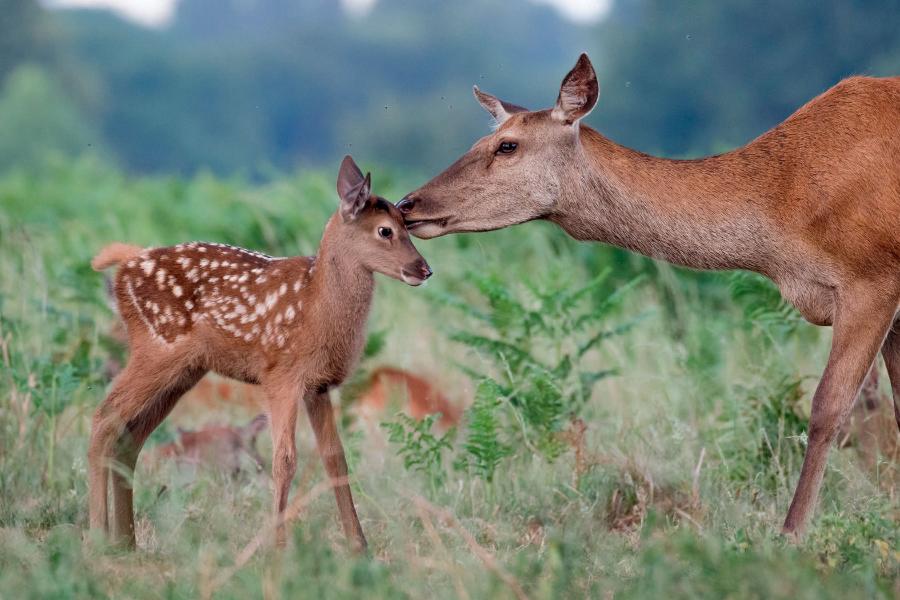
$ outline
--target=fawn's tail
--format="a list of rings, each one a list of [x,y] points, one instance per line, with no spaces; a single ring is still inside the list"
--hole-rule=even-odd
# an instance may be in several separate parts
[[[138,246],[118,242],[114,242],[106,246],[92,259],[91,264],[92,268],[97,271],[101,271],[112,266],[128,260],[142,253],[145,249]]]

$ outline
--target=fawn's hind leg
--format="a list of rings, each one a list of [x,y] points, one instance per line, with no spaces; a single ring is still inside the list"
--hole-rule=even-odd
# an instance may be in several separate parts
[[[179,399],[201,379],[206,371],[201,368],[183,368],[168,381],[154,391],[146,390],[148,400],[139,412],[128,420],[112,448],[114,462],[111,472],[113,509],[111,522],[112,538],[118,542],[135,547],[133,500],[133,483],[134,471],[138,456],[146,440],[172,410]]]
[[[137,433],[143,434],[142,442],[171,409],[177,399],[203,375],[202,371],[185,367],[180,357],[154,349],[155,352],[135,352],[122,372],[114,383],[111,391],[95,412],[88,454],[90,466],[89,485],[90,529],[107,531],[109,517],[107,492],[111,469],[110,460],[124,457],[126,470],[133,468],[130,455],[122,449],[134,448],[134,444],[122,442]],[[133,543],[133,526],[130,535],[123,519],[131,514],[130,501],[126,512],[124,500],[130,500],[130,489],[125,493],[121,490],[127,486],[122,473],[113,473],[113,496],[116,501],[112,523],[116,535],[127,536],[126,542]],[[129,451],[136,458],[137,452]]]
[[[112,444],[118,429],[117,407],[130,402],[132,381],[140,374],[137,361],[131,360],[114,380],[110,392],[97,408],[93,416],[92,429],[88,450],[89,472],[89,522],[91,530],[106,532],[108,528],[108,484],[110,471],[108,462]]]

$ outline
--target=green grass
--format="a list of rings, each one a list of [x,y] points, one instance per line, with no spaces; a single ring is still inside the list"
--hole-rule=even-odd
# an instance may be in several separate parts
[[[346,550],[330,491],[313,497],[292,530],[292,542],[282,555],[264,545],[236,570],[235,560],[271,515],[268,479],[201,473],[195,480],[168,468],[138,471],[135,489],[139,551],[130,554],[86,543],[86,449],[91,413],[105,393],[104,361],[118,351],[108,334],[113,317],[104,300],[102,276],[89,270],[90,257],[113,239],[154,246],[195,239],[233,243],[277,254],[314,252],[323,224],[335,206],[332,173],[300,173],[257,187],[239,180],[134,178],[87,159],[34,173],[0,175],[0,598],[170,598],[513,597],[518,586],[531,598],[871,598],[900,596],[900,528],[894,459],[882,457],[872,468],[851,449],[832,451],[817,517],[804,541],[793,546],[776,535],[799,471],[810,395],[827,353],[828,333],[799,323],[764,283],[743,276],[689,273],[597,245],[575,243],[547,224],[533,223],[505,231],[416,243],[437,274],[424,291],[381,278],[369,330],[385,332],[382,347],[374,359],[429,374],[454,399],[480,402],[446,444],[398,419],[392,429],[368,433],[348,418],[344,428],[360,516],[371,546],[370,558],[354,557]],[[562,314],[523,334],[524,314],[592,280],[607,268],[611,275],[578,299],[577,314],[603,310],[603,320],[578,325]],[[301,463],[294,494],[306,494],[323,477],[307,426],[301,419],[299,440]],[[631,324],[557,372],[568,342]],[[395,199],[414,183],[375,172],[375,191]],[[528,351],[528,361],[505,371],[497,340]],[[476,441],[482,458],[496,462],[490,473],[458,459]],[[639,275],[642,279],[611,308],[606,300]],[[584,397],[579,376],[604,372]],[[224,412],[199,421],[246,418]]]

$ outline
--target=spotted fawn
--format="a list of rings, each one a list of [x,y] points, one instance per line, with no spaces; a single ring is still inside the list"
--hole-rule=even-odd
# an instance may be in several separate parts
[[[113,540],[134,546],[133,501],[129,478],[144,442],[180,399],[208,371],[262,387],[267,400],[273,443],[274,512],[279,516],[286,508],[290,483],[296,471],[295,424],[301,398],[317,440],[318,449],[335,493],[343,527],[353,546],[360,551],[367,547],[347,482],[347,467],[327,391],[343,382],[355,364],[365,341],[365,326],[374,290],[375,271],[417,287],[431,275],[431,270],[411,242],[400,213],[393,204],[371,193],[371,183],[348,155],[342,163],[336,183],[341,205],[326,225],[317,256],[280,258],[221,244],[195,242],[151,250],[115,242],[105,248],[91,262],[97,271],[119,264],[114,286],[117,308],[127,330],[130,358],[95,414],[89,448],[90,528],[112,532]],[[276,544],[285,544],[284,525],[277,526]],[[113,511],[108,515],[108,483],[111,479]]]

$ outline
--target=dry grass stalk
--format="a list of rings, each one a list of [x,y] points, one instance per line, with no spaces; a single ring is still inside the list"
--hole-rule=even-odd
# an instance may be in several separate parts
[[[471,532],[461,525],[453,514],[445,508],[435,506],[420,496],[413,496],[412,500],[416,506],[430,513],[438,518],[448,526],[456,530],[471,550],[482,562],[492,572],[509,587],[518,600],[527,600],[528,597],[521,585],[512,575],[501,566],[494,555],[488,550],[479,544]]]
[[[210,581],[208,585],[202,592],[201,596],[205,599],[211,598],[216,589],[221,588],[235,573],[246,565],[267,539],[271,538],[279,526],[285,525],[296,518],[309,504],[326,491],[340,485],[347,485],[350,481],[346,477],[331,481],[324,481],[317,484],[307,493],[302,495],[296,495],[283,513],[269,522],[242,550],[236,557],[233,565],[221,571],[218,577]]]

